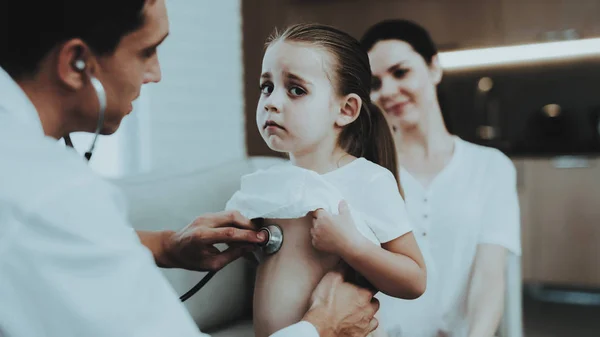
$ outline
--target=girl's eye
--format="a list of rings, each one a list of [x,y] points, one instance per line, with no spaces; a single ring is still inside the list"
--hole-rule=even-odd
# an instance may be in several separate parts
[[[306,92],[302,89],[298,87],[293,87],[290,89],[290,93],[294,96],[301,96],[305,94]]]
[[[264,94],[268,95],[268,94],[272,93],[273,89],[273,87],[272,85],[268,83],[265,83],[261,85],[260,88],[261,93]]]

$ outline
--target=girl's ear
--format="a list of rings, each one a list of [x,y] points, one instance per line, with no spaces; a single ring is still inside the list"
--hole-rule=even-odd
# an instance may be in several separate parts
[[[349,94],[343,99],[339,114],[335,122],[336,126],[343,127],[355,121],[358,117],[360,113],[362,104],[362,99],[358,95],[354,94]]]

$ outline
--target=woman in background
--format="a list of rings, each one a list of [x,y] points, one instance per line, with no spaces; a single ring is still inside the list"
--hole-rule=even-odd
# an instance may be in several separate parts
[[[487,337],[495,334],[502,316],[505,287],[505,265],[508,251],[520,255],[520,221],[515,169],[510,159],[496,149],[469,143],[450,133],[446,128],[437,96],[437,86],[443,78],[436,47],[427,31],[413,22],[402,20],[387,20],[379,23],[369,29],[361,39],[362,46],[368,52],[373,75],[371,99],[384,110],[393,129],[407,209],[420,247],[424,256],[428,272],[426,293],[417,300],[405,301],[378,294],[381,303],[380,322],[390,336],[431,337],[445,336],[462,337]]]

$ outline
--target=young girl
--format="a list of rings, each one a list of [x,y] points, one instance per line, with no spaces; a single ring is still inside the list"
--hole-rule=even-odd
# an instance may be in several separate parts
[[[381,111],[370,102],[371,72],[368,57],[354,38],[331,27],[311,24],[294,25],[269,39],[264,57],[260,82],[261,95],[257,109],[257,125],[265,141],[271,149],[289,154],[290,163],[259,171],[244,177],[241,188],[227,204],[227,209],[236,209],[249,219],[264,219],[265,225],[276,223],[283,229],[284,242],[280,251],[270,256],[263,256],[258,267],[254,300],[254,324],[257,337],[267,336],[286,326],[298,322],[308,310],[309,296],[324,274],[342,260],[378,290],[390,296],[406,299],[418,298],[425,291],[426,277],[424,262],[408,222],[397,174],[396,152],[390,129]]]

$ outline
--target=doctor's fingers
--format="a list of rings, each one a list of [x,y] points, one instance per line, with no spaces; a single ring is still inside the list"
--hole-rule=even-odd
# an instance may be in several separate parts
[[[243,216],[240,212],[236,211],[224,211],[217,213],[207,214],[196,219],[194,222],[201,226],[213,228],[228,227],[234,227],[242,229],[256,229],[256,227],[250,220]]]
[[[336,268],[336,269],[331,270],[324,275],[319,284],[323,286],[324,287],[332,288],[339,285],[340,284],[344,283],[345,275],[345,270],[340,269]]]
[[[378,299],[374,297],[372,297],[370,304],[370,306],[373,311],[373,315],[374,315],[379,311],[380,307],[380,303]]]
[[[377,318],[373,317],[371,321],[370,320],[369,329],[370,331],[368,332],[372,332],[377,329],[379,325],[379,320],[378,322]]]
[[[232,242],[256,244],[263,243],[268,239],[266,233],[252,230],[240,229],[232,227],[226,227],[224,228],[216,228],[200,230],[193,233],[193,241],[200,244],[234,243]]]

